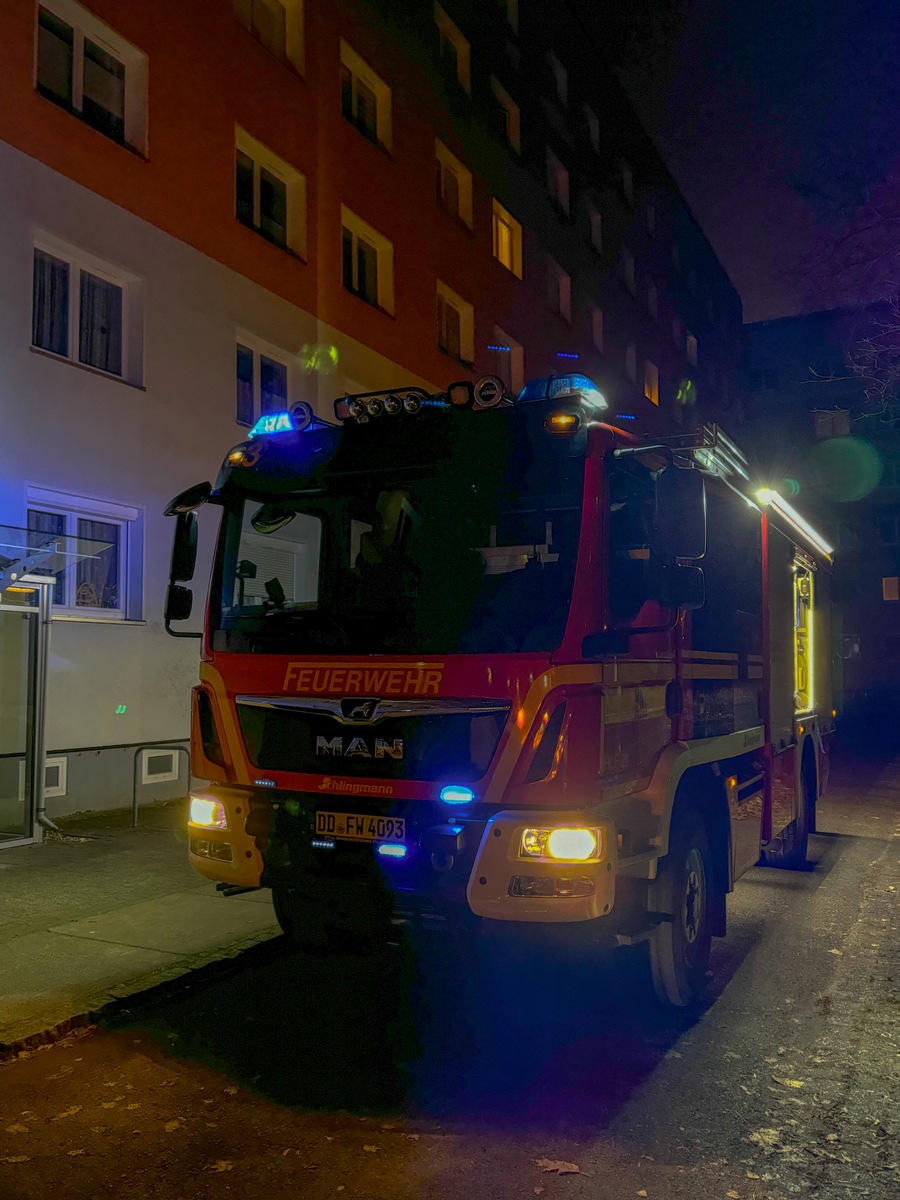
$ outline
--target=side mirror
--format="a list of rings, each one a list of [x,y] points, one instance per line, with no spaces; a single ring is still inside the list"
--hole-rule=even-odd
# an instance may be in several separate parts
[[[170,582],[186,582],[191,580],[196,566],[198,531],[198,518],[195,510],[185,510],[177,513],[170,568]]]
[[[177,515],[195,510],[208,501],[212,492],[212,488],[210,482],[203,482],[187,489],[174,498],[165,508],[164,514],[168,516]]]
[[[166,625],[172,621],[182,621],[188,619],[192,613],[193,595],[191,589],[183,587],[175,583],[171,583],[167,590],[164,613]]]
[[[696,566],[687,566],[674,563],[666,563],[660,570],[657,598],[663,607],[676,611],[697,610],[705,605],[705,579],[703,570]]]
[[[656,477],[656,504],[654,528],[654,549],[662,560],[669,562],[679,559],[701,559],[706,553],[707,528],[705,484],[702,474],[698,470],[678,468],[670,464]]]

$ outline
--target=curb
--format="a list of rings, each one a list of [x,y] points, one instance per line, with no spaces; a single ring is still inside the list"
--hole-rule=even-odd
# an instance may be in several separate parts
[[[50,1046],[72,1035],[85,1035],[99,1025],[110,1023],[139,1001],[143,1005],[155,1005],[167,1002],[179,994],[200,987],[248,968],[267,965],[283,954],[289,943],[284,934],[239,942],[233,950],[222,949],[223,957],[207,959],[194,966],[187,963],[171,977],[145,987],[138,980],[127,994],[115,996],[98,1007],[69,1017],[53,1025],[8,1042],[0,1042],[0,1066],[14,1061],[19,1057]]]

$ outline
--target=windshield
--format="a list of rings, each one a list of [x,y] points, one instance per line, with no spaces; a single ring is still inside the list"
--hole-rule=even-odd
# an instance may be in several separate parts
[[[368,470],[331,476],[312,492],[275,499],[236,495],[225,510],[212,591],[210,617],[213,650],[259,653],[340,654],[422,654],[548,652],[560,646],[568,614],[580,532],[583,459],[559,459],[559,470],[540,470],[541,493],[520,497],[508,471],[493,468],[480,478],[476,462],[462,479],[440,468],[415,471]]]

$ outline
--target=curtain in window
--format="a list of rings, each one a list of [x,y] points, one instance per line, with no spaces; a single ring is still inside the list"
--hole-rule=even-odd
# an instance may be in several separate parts
[[[42,7],[39,14],[37,84],[39,90],[46,95],[68,105],[72,105],[74,29]]]
[[[27,514],[27,528],[33,539],[29,539],[29,546],[40,548],[66,534],[66,518],[64,514],[28,509]],[[65,605],[65,569],[57,571],[53,597],[53,604],[58,605]],[[53,571],[47,568],[35,567],[32,573],[39,575],[53,575]],[[62,543],[62,549],[67,547]]]
[[[32,334],[32,344],[60,355],[68,355],[68,312],[69,264],[35,248],[34,255]]]
[[[253,354],[252,350],[238,343],[236,350],[236,420],[239,425],[252,426],[254,422],[253,370]]]
[[[123,301],[122,288],[106,280],[97,277],[83,270],[80,279],[80,308],[79,361],[83,363],[116,375],[122,375],[122,315]]]
[[[287,366],[262,356],[260,356],[260,393],[261,413],[266,414],[274,412],[283,411],[287,408]]]
[[[112,138],[123,142],[125,134],[125,66],[86,37],[84,42],[82,115],[93,125]]]
[[[93,550],[91,557],[77,559],[75,603],[77,607],[116,609],[120,607],[119,592],[119,564],[121,527],[116,524],[79,518],[77,522],[78,537],[92,541],[110,543],[105,548]]]

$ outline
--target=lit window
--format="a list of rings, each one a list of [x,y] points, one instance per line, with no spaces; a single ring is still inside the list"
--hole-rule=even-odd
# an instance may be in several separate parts
[[[570,198],[570,181],[569,172],[553,152],[548,147],[547,154],[547,184],[551,197],[565,213],[569,214]]]
[[[598,253],[602,253],[603,247],[603,225],[601,212],[597,209],[589,207],[590,235],[591,245]]]
[[[685,338],[685,350],[686,356],[691,365],[696,367],[698,363],[698,345],[697,338],[688,331]]]
[[[142,525],[140,511],[136,508],[70,495],[53,490],[31,487],[27,494],[27,527],[37,545],[64,538],[83,539],[82,543],[58,541],[60,548],[84,556],[71,559],[65,568],[57,572],[53,596],[55,610],[62,615],[93,615],[98,617],[139,619],[141,615],[140,574],[142,555]],[[36,574],[46,573],[38,567]]]
[[[548,300],[551,310],[567,322],[571,323],[571,277],[551,257],[547,259],[548,274]]]
[[[657,367],[650,361],[645,361],[644,384],[644,396],[655,405],[659,406],[659,379]]]
[[[657,319],[658,315],[658,291],[654,283],[649,283],[647,290],[647,305],[649,314],[653,319]]]
[[[279,247],[286,248],[303,257],[306,252],[306,181],[304,176],[239,127],[236,131],[235,187],[235,212],[239,221]]]
[[[438,32],[440,61],[446,73],[466,91],[470,92],[471,83],[470,74],[470,44],[439,4],[434,5],[434,17]]]
[[[472,227],[472,174],[447,148],[443,143],[436,139],[435,143],[437,199],[443,208],[453,216],[463,221],[467,226]]]
[[[105,135],[144,154],[147,136],[147,56],[125,41],[108,26],[72,0],[61,0],[56,4],[37,8],[37,89],[42,95],[68,109]]]
[[[501,137],[516,153],[520,153],[521,143],[521,126],[520,109],[496,78],[491,76],[491,88],[495,104],[495,110],[497,129]]]
[[[262,415],[285,410],[290,403],[289,378],[289,367],[290,355],[247,335],[240,333],[236,346],[236,423],[251,428]]]
[[[136,277],[55,241],[43,239],[34,249],[33,270],[32,346],[136,384],[141,382],[143,341],[142,286]]]
[[[494,373],[502,379],[508,393],[515,396],[523,389],[525,379],[523,346],[499,327],[495,326],[493,332]]]
[[[636,291],[635,268],[635,261],[634,256],[630,249],[623,246],[620,253],[620,271],[621,277],[626,287],[631,294],[635,295]]]
[[[623,194],[629,203],[633,203],[634,199],[634,192],[633,173],[630,165],[626,162],[621,162],[621,177]]]
[[[591,319],[591,330],[592,342],[594,346],[599,352],[603,353],[605,349],[604,332],[604,321],[603,310],[596,306],[592,306],[590,311]]]
[[[278,57],[289,62],[298,70],[302,71],[304,64],[304,33],[303,0],[233,0],[233,8],[236,19],[269,50]]]
[[[495,199],[493,203],[493,216],[492,220],[493,236],[493,255],[505,267],[518,277],[522,278],[522,225]]]
[[[625,356],[625,374],[632,383],[636,383],[637,376],[636,363],[636,347],[634,341],[628,343]]]
[[[392,312],[394,295],[393,278],[393,244],[342,204],[341,208],[342,226],[342,275],[344,287],[361,299],[388,312]]]
[[[436,300],[437,310],[437,343],[440,350],[454,359],[470,364],[474,359],[474,311],[471,305],[438,279]]]
[[[600,123],[596,113],[587,105],[584,105],[583,110],[589,141],[592,148],[595,152],[599,154],[601,149],[600,138]]]
[[[341,110],[344,117],[349,121],[369,140],[388,149],[392,147],[391,89],[345,41],[341,38]]]
[[[551,74],[555,96],[561,105],[566,106],[568,102],[568,74],[566,69],[558,58],[552,51],[547,51],[547,59]]]
[[[895,602],[900,601],[900,578],[896,577],[882,577],[882,588],[883,600],[887,602]]]

